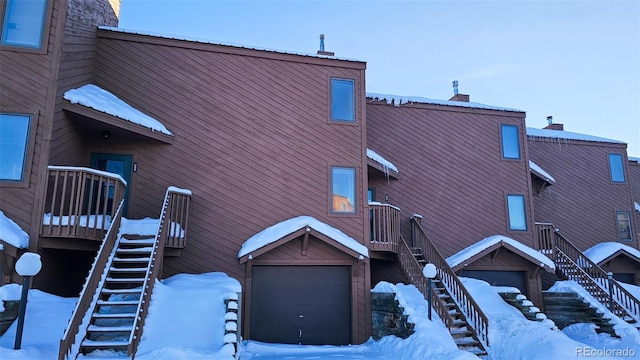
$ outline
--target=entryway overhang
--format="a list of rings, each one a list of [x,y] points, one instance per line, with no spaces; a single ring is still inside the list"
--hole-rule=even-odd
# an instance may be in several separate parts
[[[604,242],[595,245],[584,251],[585,256],[586,256],[595,263],[599,265],[604,264],[622,255],[626,256],[639,264],[640,264],[640,250],[636,249],[624,244],[613,242]]]
[[[135,108],[111,93],[93,84],[88,84],[79,88],[70,90],[64,93],[62,107],[77,124],[80,128],[89,132],[94,132],[106,139],[110,137],[137,139],[135,138],[152,139],[171,145],[174,141],[174,135],[159,121]]]

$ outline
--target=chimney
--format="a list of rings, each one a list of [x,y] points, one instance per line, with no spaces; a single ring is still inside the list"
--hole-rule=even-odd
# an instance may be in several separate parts
[[[454,96],[449,99],[449,101],[469,102],[469,95],[463,94],[459,94],[458,89],[458,81],[454,80],[452,83],[454,91]]]
[[[545,127],[544,128],[544,129],[555,130],[563,131],[564,129],[564,128],[563,124],[555,123],[553,123],[553,117],[551,116],[547,116],[548,125]]]
[[[325,36],[324,34],[320,34],[320,48],[317,52],[318,55],[333,56],[336,54],[333,52],[325,51],[325,46],[324,42]]]

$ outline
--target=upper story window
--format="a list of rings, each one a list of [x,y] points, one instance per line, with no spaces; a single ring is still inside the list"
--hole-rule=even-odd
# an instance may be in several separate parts
[[[501,127],[501,137],[502,153],[502,157],[508,159],[520,159],[520,149],[519,130],[517,125],[512,125],[503,124]]]
[[[42,47],[44,30],[46,21],[47,7],[47,0],[7,0],[2,8],[0,8],[0,14],[2,17],[2,26],[0,36],[0,45],[38,49]]]
[[[331,212],[335,213],[352,214],[356,213],[356,172],[355,168],[345,167],[331,167],[331,191],[332,199]]]
[[[29,136],[31,125],[31,116],[27,115],[2,113],[0,116],[0,154],[3,154],[0,158],[0,181],[5,182],[22,182],[26,180],[28,166],[27,162],[29,151]]]
[[[350,79],[331,78],[331,121],[350,122],[355,122],[355,81]]]
[[[625,183],[625,177],[623,165],[623,159],[621,154],[609,154],[608,156],[609,160],[610,176],[612,182],[616,182]]]
[[[628,211],[617,211],[616,214],[617,225],[618,233],[618,237],[619,241],[627,241],[625,242],[633,241],[632,234],[632,230],[630,214]]]
[[[511,195],[507,195],[507,204],[509,227],[510,230],[522,231],[526,231],[527,227],[525,205],[525,200],[524,195],[513,195],[509,194]]]

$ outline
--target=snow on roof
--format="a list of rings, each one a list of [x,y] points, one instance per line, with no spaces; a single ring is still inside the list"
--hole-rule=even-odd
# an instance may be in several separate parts
[[[455,267],[463,263],[484,250],[492,246],[501,242],[507,243],[539,261],[541,266],[545,265],[552,269],[556,269],[553,261],[538,251],[504,235],[493,235],[477,242],[455,254],[447,258],[446,260],[450,267]]]
[[[640,250],[636,249],[624,244],[616,242],[603,242],[595,245],[588,249],[584,251],[584,254],[595,263],[598,264],[612,255],[621,250],[624,251],[637,258],[640,259]]]
[[[531,170],[536,172],[536,173],[544,178],[544,180],[555,183],[555,179],[548,173],[541,168],[540,166],[533,162],[534,161],[529,160],[529,165]]]
[[[544,129],[539,129],[527,127],[527,135],[531,137],[547,138],[551,138],[573,140],[613,143],[621,144],[625,144],[624,142],[595,136],[571,132],[558,130]]]
[[[28,248],[29,244],[29,237],[27,233],[17,224],[9,218],[0,210],[0,240],[1,240],[14,246],[17,248]],[[2,249],[2,245],[0,245],[0,249]]]
[[[238,254],[238,259],[252,252],[276,241],[294,232],[303,228],[310,227],[343,245],[360,254],[368,257],[368,249],[357,241],[345,234],[341,231],[310,216],[301,216],[283,221],[267,228],[259,232],[244,242]]]
[[[636,157],[630,157],[629,155],[628,159],[629,161],[633,161],[637,163],[640,163],[640,158]]]
[[[355,59],[338,57],[325,55],[296,52],[258,47],[250,46],[234,43],[201,38],[181,36],[177,35],[128,29],[106,26],[97,27],[101,30],[139,35],[157,37],[167,39],[193,42],[205,44],[217,45],[261,51],[309,57],[332,59],[354,62],[365,62],[360,60]]]
[[[68,100],[72,103],[82,105],[96,110],[148,128],[171,136],[173,135],[164,125],[157,120],[145,114],[131,106],[111,93],[93,84],[88,84],[79,88],[69,90],[64,93],[64,99]]]
[[[472,102],[467,102],[443,100],[434,99],[421,97],[407,96],[373,93],[367,92],[366,96],[375,100],[386,100],[387,104],[393,104],[398,106],[409,103],[422,103],[440,105],[460,107],[485,109],[505,111],[524,112],[521,110],[511,108],[501,107]]]
[[[398,170],[396,166],[392,163],[374,151],[368,148],[366,149],[367,155],[367,157],[377,162],[383,166],[383,168],[392,170],[396,172],[398,172]]]

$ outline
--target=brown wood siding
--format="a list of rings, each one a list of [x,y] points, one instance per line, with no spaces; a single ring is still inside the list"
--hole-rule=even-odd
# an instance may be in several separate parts
[[[633,161],[628,161],[628,171],[633,201],[636,203],[640,204],[640,163]],[[636,229],[636,233],[640,233],[640,229]],[[635,213],[640,217],[640,211]]]
[[[611,241],[618,242],[616,215],[616,211],[629,211],[632,216],[634,212],[631,194],[628,167],[625,166],[625,174],[627,178],[625,183],[611,183],[608,158],[609,153],[621,154],[626,161],[626,145],[622,144],[561,140],[550,138],[537,138],[529,137],[530,158],[557,180],[554,185],[545,189],[540,195],[535,197],[535,213],[536,221],[553,223],[572,242],[582,251],[600,242]],[[632,224],[634,228],[634,241],[624,243],[638,249],[637,224]]]
[[[490,235],[502,234],[515,239],[528,246],[533,247],[531,203],[531,186],[527,163],[524,113],[509,112],[430,105],[403,106],[399,107],[370,101],[367,105],[368,147],[396,165],[399,171],[399,180],[389,180],[369,177],[369,187],[375,188],[376,200],[385,203],[385,193],[389,196],[388,202],[401,208],[403,237],[410,241],[409,219],[414,212],[424,216],[422,223],[427,233],[443,255],[447,257]],[[521,194],[525,196],[528,231],[510,231],[507,220],[506,194]],[[521,160],[503,160],[501,154],[500,124],[519,125]]]
[[[30,157],[30,174],[28,187],[22,188],[0,187],[0,207],[4,213],[26,231],[31,236],[30,248],[37,251],[37,240],[42,214],[39,214],[47,163],[55,94],[55,85],[58,69],[66,1],[54,1],[50,16],[48,33],[46,53],[16,50],[4,46],[0,53],[0,111],[23,112],[36,112],[35,130],[32,134],[35,138],[35,146]]]

